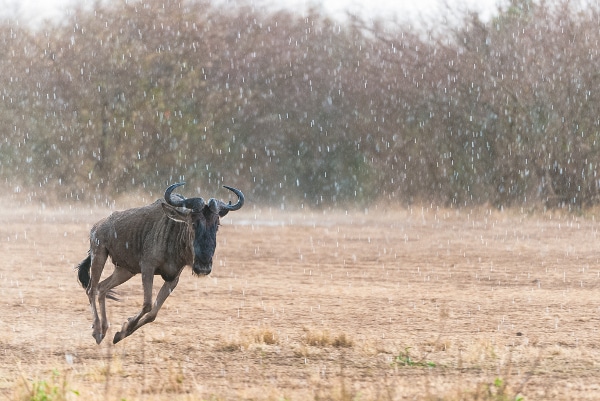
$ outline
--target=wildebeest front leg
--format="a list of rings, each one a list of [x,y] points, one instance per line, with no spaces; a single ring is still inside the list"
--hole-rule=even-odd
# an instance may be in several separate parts
[[[128,319],[129,320],[122,325],[121,331],[116,333],[113,340],[114,344],[132,333],[138,322],[141,317],[152,309],[152,299],[153,281],[154,275],[152,270],[142,268],[142,282],[144,295],[144,299],[142,309],[138,314]]]
[[[136,320],[131,319],[123,325],[122,330],[115,334],[113,341],[115,344],[135,331],[142,326],[155,320],[158,312],[167,298],[172,292],[178,284],[179,277],[174,278],[176,279],[164,283],[157,296],[154,305],[151,310],[141,316],[138,316]]]

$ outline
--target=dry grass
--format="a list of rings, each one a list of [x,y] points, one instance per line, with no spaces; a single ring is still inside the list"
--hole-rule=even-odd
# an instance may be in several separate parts
[[[33,384],[39,384],[48,399],[127,400],[180,400],[215,399],[294,400],[317,399],[344,400],[513,400],[521,396],[528,400],[597,399],[600,395],[600,340],[598,326],[600,274],[595,215],[522,214],[517,211],[416,209],[327,215],[315,212],[285,214],[262,210],[238,212],[223,220],[213,275],[198,280],[185,270],[178,286],[155,321],[116,346],[109,344],[115,330],[141,307],[142,294],[139,276],[119,288],[122,302],[108,302],[111,327],[107,340],[98,347],[91,336],[90,317],[86,294],[78,285],[72,268],[86,255],[88,228],[108,210],[46,209],[30,206],[0,213],[0,399],[33,399]]]
[[[268,328],[262,328],[254,332],[254,339],[256,343],[260,344],[271,345],[275,345],[279,343],[279,338],[272,329]]]
[[[353,346],[353,342],[346,333],[341,333],[333,335],[327,330],[319,330],[304,328],[303,343],[310,346],[321,347],[327,347],[348,348]]]
[[[66,401],[79,396],[79,392],[69,387],[70,385],[69,377],[71,374],[71,369],[61,372],[57,370],[53,370],[48,378],[33,378],[27,377],[23,371],[20,371],[20,380],[16,381],[11,399],[15,400],[30,401]],[[18,370],[22,370],[19,365]]]
[[[272,346],[280,344],[280,337],[271,327],[261,327],[259,328],[254,328],[231,334],[226,338],[221,337],[213,346],[215,350],[225,352],[247,351],[262,346],[260,345]]]

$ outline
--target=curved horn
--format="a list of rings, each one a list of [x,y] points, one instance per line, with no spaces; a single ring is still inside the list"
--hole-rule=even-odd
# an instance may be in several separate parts
[[[167,204],[168,204],[175,207],[185,207],[185,206],[184,202],[185,198],[181,199],[172,199],[171,196],[172,191],[177,187],[181,186],[185,184],[185,182],[179,182],[181,183],[176,183],[169,186],[165,191],[164,198]]]
[[[238,199],[237,203],[233,206],[230,201],[229,204],[223,203],[221,201],[220,208],[221,209],[222,209],[230,211],[234,211],[238,210],[243,206],[245,198],[244,197],[243,193],[238,189],[228,186],[224,185],[223,187],[231,191],[237,195]]]
[[[181,207],[194,210],[195,211],[201,211],[205,204],[203,198],[186,198],[178,194],[174,197],[171,196],[172,192],[176,187],[181,186],[185,184],[185,182],[173,184],[166,189],[164,196],[166,203],[172,206],[177,207]]]

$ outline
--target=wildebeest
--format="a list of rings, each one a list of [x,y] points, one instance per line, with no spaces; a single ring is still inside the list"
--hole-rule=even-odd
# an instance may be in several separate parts
[[[201,198],[186,198],[178,194],[172,194],[173,189],[185,183],[176,183],[167,188],[162,199],[143,207],[116,212],[96,223],[91,230],[89,256],[78,265],[78,279],[87,292],[93,316],[93,336],[98,344],[104,339],[108,328],[105,303],[106,298],[116,299],[111,289],[125,282],[138,273],[142,275],[144,298],[142,310],[123,324],[121,330],[114,335],[113,343],[117,343],[145,324],[153,321],[164,302],[176,286],[183,268],[189,265],[195,275],[207,275],[211,273],[213,257],[216,247],[216,237],[220,219],[230,211],[240,210],[244,203],[244,195],[239,189],[223,186],[239,197],[236,204],[227,203],[211,198],[207,203]],[[153,306],[151,301],[154,275],[161,275],[164,281]],[[104,265],[109,255],[115,266],[114,272],[99,284]],[[96,297],[100,308],[100,317],[96,305]]]

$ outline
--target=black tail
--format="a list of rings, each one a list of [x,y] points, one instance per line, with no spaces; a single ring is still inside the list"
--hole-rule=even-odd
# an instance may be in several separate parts
[[[91,263],[91,255],[88,251],[88,257],[82,261],[76,268],[78,272],[78,280],[83,288],[87,290],[91,279],[90,275]],[[112,300],[119,301],[115,291],[109,290],[106,296],[107,298]]]
[[[76,268],[78,272],[78,280],[85,290],[88,288],[90,281],[91,255],[88,251],[88,257],[82,261]]]

